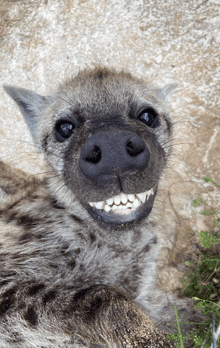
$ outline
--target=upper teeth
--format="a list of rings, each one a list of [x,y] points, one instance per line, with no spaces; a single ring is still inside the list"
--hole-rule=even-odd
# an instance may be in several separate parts
[[[110,198],[105,201],[95,202],[89,202],[90,206],[103,210],[107,212],[114,211],[115,213],[124,214],[128,214],[133,210],[134,210],[142,204],[140,203],[144,203],[146,199],[149,199],[150,195],[154,195],[154,191],[152,187],[150,190],[142,193],[136,194],[126,194],[122,193],[116,196]]]

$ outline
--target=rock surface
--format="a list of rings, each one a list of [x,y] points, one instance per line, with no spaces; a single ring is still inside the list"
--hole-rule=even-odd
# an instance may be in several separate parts
[[[161,185],[161,194],[154,207],[158,212],[158,220],[164,241],[164,248],[161,256],[159,276],[161,286],[175,291],[182,285],[179,281],[185,269],[184,262],[194,250],[199,228],[207,228],[205,219],[200,215],[199,210],[192,207],[192,199],[201,198],[208,200],[217,208],[220,204],[220,193],[210,184],[203,181],[202,176],[208,176],[220,183],[220,52],[220,0],[184,0],[178,3],[174,0],[163,1],[155,0],[102,0],[19,0],[0,0],[0,68],[1,84],[11,84],[34,90],[39,93],[46,94],[65,78],[83,68],[97,64],[112,66],[118,69],[125,69],[153,84],[160,86],[172,82],[178,82],[178,87],[168,101],[175,125],[172,157],[166,178]],[[0,102],[1,116],[0,139],[1,157],[6,161],[33,174],[44,172],[44,166],[41,155],[35,153],[31,138],[18,109],[0,87]]]

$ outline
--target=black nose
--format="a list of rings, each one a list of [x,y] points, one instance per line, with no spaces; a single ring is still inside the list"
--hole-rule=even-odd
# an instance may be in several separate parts
[[[150,152],[142,138],[133,133],[114,131],[107,132],[97,133],[96,134],[87,139],[81,151],[80,162],[80,168],[84,175],[91,180],[97,180],[103,177],[107,178],[116,174],[120,175],[131,170],[141,171],[147,167],[150,159]]]

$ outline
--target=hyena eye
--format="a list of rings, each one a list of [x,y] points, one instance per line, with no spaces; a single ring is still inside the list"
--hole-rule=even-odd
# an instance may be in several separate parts
[[[68,139],[72,134],[75,127],[75,126],[72,122],[64,120],[60,121],[58,121],[55,128],[56,130],[56,137],[59,142],[62,142]]]
[[[140,112],[139,116],[138,114],[138,119],[149,127],[154,128],[156,128],[159,124],[159,119],[158,115],[154,109],[150,108],[147,108]]]

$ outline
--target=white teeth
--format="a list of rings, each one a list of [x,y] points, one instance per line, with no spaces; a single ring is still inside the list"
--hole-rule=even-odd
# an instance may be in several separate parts
[[[146,192],[137,194],[136,195],[140,200],[143,204],[144,203],[146,198]]]
[[[134,210],[147,200],[149,199],[150,195],[154,195],[154,190],[152,187],[150,190],[142,193],[134,194],[126,194],[122,193],[116,196],[110,198],[105,201],[95,202],[89,202],[90,206],[94,207],[97,209],[103,210],[107,212],[113,211],[118,214],[128,214],[132,211]]]
[[[97,210],[98,209],[102,209],[104,206],[104,201],[99,202],[95,203],[94,204]]]
[[[135,207],[138,207],[140,205],[140,201],[137,199],[135,199],[133,203],[134,208]]]
[[[131,203],[132,202],[135,200],[135,195],[133,194],[128,194],[128,199]]]
[[[113,199],[115,204],[118,205],[121,203],[120,196],[115,196]]]
[[[112,205],[114,201],[113,198],[110,198],[106,200],[107,205]]]
[[[112,210],[117,210],[118,208],[118,206],[114,205],[113,206],[111,209]]]
[[[124,204],[126,204],[128,200],[127,195],[126,195],[123,193],[121,193],[121,202]]]
[[[146,192],[146,194],[147,200],[149,198],[151,194],[154,194],[153,188],[150,189],[150,190]]]
[[[107,212],[111,211],[111,207],[110,206],[106,204],[104,208],[105,211]]]

